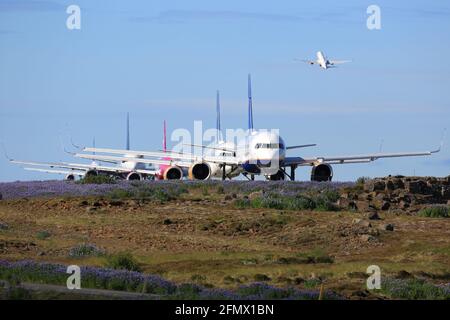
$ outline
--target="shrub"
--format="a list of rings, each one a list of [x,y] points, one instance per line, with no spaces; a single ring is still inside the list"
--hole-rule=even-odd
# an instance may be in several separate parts
[[[158,189],[158,190],[155,191],[152,198],[161,202],[166,202],[172,200],[173,200],[173,198],[167,191]]]
[[[206,281],[206,277],[202,275],[196,274],[195,274],[191,276],[191,280],[195,282],[201,282],[199,283]]]
[[[446,206],[441,206],[437,205],[435,206],[427,207],[420,210],[418,214],[423,217],[442,218],[448,218],[449,216],[449,208]]]
[[[133,193],[131,191],[123,189],[115,189],[111,191],[110,191],[108,195],[110,198],[115,199],[126,199],[131,198],[133,197]]]
[[[82,244],[74,247],[69,250],[69,256],[72,257],[76,257],[76,258],[80,257],[99,256],[104,255],[105,251],[92,244]]]
[[[306,263],[332,263],[334,262],[334,258],[329,255],[321,249],[317,248],[315,249],[305,253],[299,253],[298,252],[297,257],[302,258],[304,259]]]
[[[306,288],[314,288],[318,287],[321,283],[321,280],[315,278],[313,279],[309,279],[303,282],[303,286]]]
[[[339,198],[340,196],[337,191],[329,189],[322,192],[319,195],[310,197],[303,194],[299,194],[296,196],[285,196],[273,193],[263,197],[258,197],[252,200],[246,199],[240,199],[235,201],[235,206],[242,209],[251,207],[256,208],[265,208],[281,210],[313,210],[315,209],[323,211],[335,211],[340,210],[335,203]]]
[[[50,232],[49,232],[45,230],[37,232],[36,237],[40,240],[44,240],[50,237],[51,236]]]
[[[359,187],[360,186],[364,185],[367,181],[371,179],[372,178],[368,177],[362,176],[363,177],[359,177],[356,181],[356,183]]]
[[[259,282],[270,281],[271,279],[270,277],[264,274],[255,274],[254,276],[254,280]]]
[[[385,294],[393,298],[398,299],[404,299],[411,300],[416,299],[425,300],[450,299],[450,293],[447,288],[436,286],[423,280],[415,279],[390,279],[388,278],[381,282],[382,290]]]
[[[88,175],[79,180],[77,183],[84,184],[114,184],[116,183],[116,179],[114,177],[106,175]]]
[[[236,199],[234,203],[237,208],[242,209],[248,208],[251,207],[251,201],[248,199]]]
[[[12,287],[6,290],[6,297],[4,297],[8,300],[31,300],[32,298],[31,292],[26,289],[19,287]]]
[[[140,271],[141,269],[136,259],[129,253],[123,252],[124,253],[120,253],[113,255],[109,255],[107,258],[106,266],[113,269],[123,270],[134,271]]]
[[[217,193],[220,194],[224,194],[225,192],[224,187],[221,185],[220,184],[217,188]]]
[[[310,198],[304,195],[298,195],[298,196],[294,198],[290,201],[288,205],[288,209],[295,210],[314,210],[316,207],[316,203]]]

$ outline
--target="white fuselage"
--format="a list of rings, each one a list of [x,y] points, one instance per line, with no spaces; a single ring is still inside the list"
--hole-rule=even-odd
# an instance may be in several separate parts
[[[139,169],[146,169],[146,164],[137,162],[135,162],[137,158],[138,159],[143,157],[133,154],[125,154],[124,157],[134,159],[131,161],[125,161],[120,164],[120,166],[131,171],[133,171]]]
[[[318,51],[317,54],[317,60],[316,62],[321,68],[326,69],[328,68],[329,63],[327,59],[325,58],[324,54],[320,51]]]
[[[249,133],[238,145],[236,156],[241,164],[242,170],[245,172],[253,174],[272,175],[277,174],[280,168],[280,163],[284,161],[286,150],[283,139],[278,134],[271,131],[260,131],[254,130]]]

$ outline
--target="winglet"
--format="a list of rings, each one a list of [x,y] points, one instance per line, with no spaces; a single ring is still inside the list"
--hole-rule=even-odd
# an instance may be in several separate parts
[[[432,151],[429,153],[436,153],[440,152],[443,147],[445,138],[446,138],[446,130],[448,129],[444,128],[440,144],[438,149]]]

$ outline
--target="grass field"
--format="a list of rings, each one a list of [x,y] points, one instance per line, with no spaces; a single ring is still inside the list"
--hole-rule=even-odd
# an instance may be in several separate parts
[[[128,252],[135,258],[142,272],[159,275],[177,283],[190,282],[210,287],[235,288],[239,285],[262,281],[275,286],[319,289],[321,285],[348,298],[389,297],[383,292],[365,290],[366,270],[369,265],[379,265],[385,278],[416,277],[438,285],[447,284],[450,278],[450,219],[381,213],[381,220],[367,220],[364,213],[315,210],[289,210],[238,206],[237,200],[260,196],[257,191],[237,193],[210,185],[205,187],[188,188],[174,197],[159,197],[136,198],[130,195],[58,196],[4,200],[0,201],[0,222],[8,226],[0,230],[0,258],[11,261],[26,259],[41,261],[102,267],[108,265],[108,257],[119,253]],[[69,256],[71,249],[84,244],[93,244],[102,253],[78,257]],[[385,224],[393,224],[394,231],[385,230]]]

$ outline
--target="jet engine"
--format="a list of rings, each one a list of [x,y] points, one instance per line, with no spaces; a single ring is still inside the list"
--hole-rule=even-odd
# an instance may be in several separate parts
[[[166,169],[163,174],[163,179],[166,180],[181,180],[183,177],[183,172],[180,167],[176,166],[171,166]]]
[[[127,175],[126,180],[142,180],[142,175],[136,172],[131,172]]]
[[[211,176],[211,169],[208,163],[202,162],[198,162],[196,163],[195,163],[189,168],[188,175],[191,180],[206,180],[210,178]]]
[[[279,170],[276,174],[272,175],[270,175],[268,176],[269,180],[274,181],[284,180],[285,179],[285,175],[283,171]]]
[[[318,182],[325,181],[331,181],[333,176],[333,171],[331,166],[327,164],[320,164],[316,166],[315,165],[312,169],[311,176],[311,181],[320,181]]]
[[[68,174],[67,176],[66,174],[65,180],[68,181],[74,181],[75,179],[75,175],[73,174]]]

